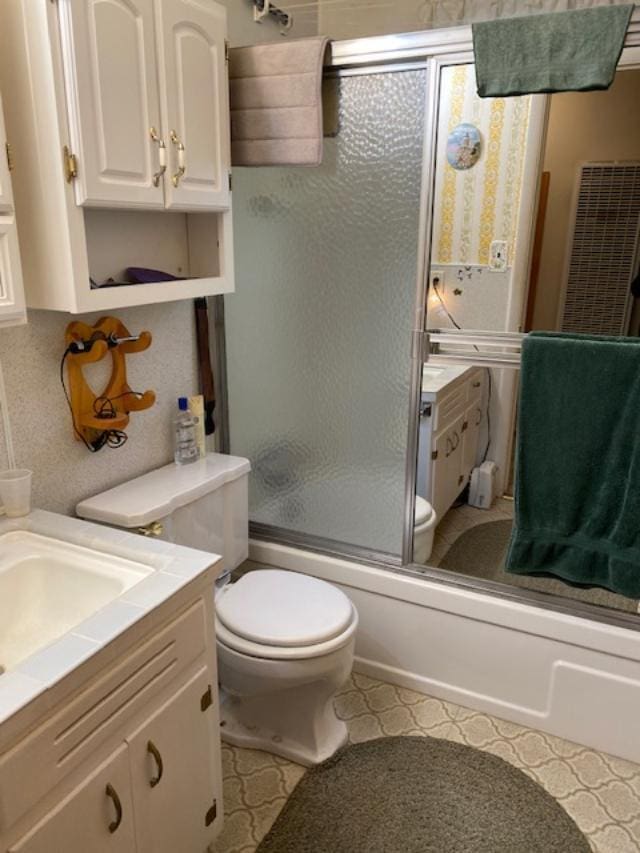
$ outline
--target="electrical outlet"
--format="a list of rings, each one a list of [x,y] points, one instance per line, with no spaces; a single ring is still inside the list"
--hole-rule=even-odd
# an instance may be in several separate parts
[[[499,240],[493,240],[490,245],[489,270],[502,272],[506,270],[508,262],[508,246],[507,241]]]

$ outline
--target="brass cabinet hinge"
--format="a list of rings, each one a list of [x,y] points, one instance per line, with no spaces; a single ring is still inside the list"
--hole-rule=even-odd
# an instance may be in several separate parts
[[[12,147],[10,143],[6,141],[5,145],[7,162],[9,172],[13,172],[15,165],[13,155]]]
[[[205,693],[202,695],[200,705],[202,713],[204,712],[212,705],[213,701],[212,690],[210,684]]]
[[[217,801],[214,799],[211,807],[207,811],[205,817],[205,826],[210,826],[216,818],[217,812]]]
[[[467,430],[468,426],[468,421],[465,420],[462,425],[461,430],[461,432],[463,432]]]
[[[225,62],[229,63],[229,53],[230,49],[229,42],[226,38],[225,41]]]
[[[71,183],[78,175],[78,164],[76,156],[70,151],[69,147],[65,145],[63,149],[64,168],[66,183]]]
[[[436,451],[432,451],[431,455],[431,459],[435,461],[438,457],[438,450],[434,450]]]
[[[232,173],[230,170],[228,173],[228,187],[230,193],[232,190]]]

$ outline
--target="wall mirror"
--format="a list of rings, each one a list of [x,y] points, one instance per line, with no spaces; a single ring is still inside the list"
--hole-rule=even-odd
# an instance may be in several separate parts
[[[414,535],[414,567],[436,567],[459,578],[473,577],[510,587],[516,586],[637,613],[638,602],[600,589],[584,590],[551,578],[506,574],[503,568],[513,515],[514,460],[520,332],[546,330],[614,335],[640,335],[640,99],[640,62],[629,62],[630,50],[609,91],[481,100],[476,96],[474,65],[464,63],[441,66],[437,105],[437,129],[432,178],[433,192],[425,328],[431,332],[431,354],[423,369],[420,400]],[[478,138],[480,153],[473,161]]]

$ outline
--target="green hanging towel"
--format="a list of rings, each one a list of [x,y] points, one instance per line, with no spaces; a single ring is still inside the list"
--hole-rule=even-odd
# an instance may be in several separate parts
[[[604,6],[564,12],[493,20],[472,25],[478,95],[482,97],[499,97],[535,93],[607,89],[613,81],[634,4]]]
[[[523,342],[516,456],[515,521],[506,562],[507,571],[516,574],[549,574],[580,585],[602,587],[633,598],[640,598],[640,338],[622,338],[552,333],[530,333]]]

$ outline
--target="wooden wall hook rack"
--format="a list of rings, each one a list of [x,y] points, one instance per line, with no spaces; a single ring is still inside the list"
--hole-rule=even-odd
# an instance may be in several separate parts
[[[68,351],[66,359],[69,384],[70,405],[77,439],[83,438],[90,443],[102,432],[113,429],[122,430],[129,424],[129,412],[145,410],[154,404],[157,395],[151,390],[147,390],[142,394],[134,393],[127,382],[126,355],[144,351],[151,345],[152,336],[147,330],[133,337],[119,319],[107,316],[100,319],[93,327],[78,320],[68,324],[65,334],[66,347],[75,344],[82,349],[78,351]],[[84,365],[102,360],[108,353],[111,357],[112,363],[111,376],[103,392],[97,395],[86,380],[83,373]]]

